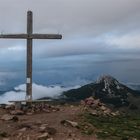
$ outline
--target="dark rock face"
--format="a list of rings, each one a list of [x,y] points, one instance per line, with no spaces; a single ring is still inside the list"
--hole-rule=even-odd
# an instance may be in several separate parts
[[[125,86],[119,83],[117,80],[110,76],[103,76],[102,78],[101,76],[97,82],[98,86],[99,85],[98,89],[95,89],[95,97],[100,98],[103,102],[113,104],[117,106],[128,106],[129,104],[128,100],[127,100],[129,93],[132,93],[133,91]]]
[[[77,101],[79,101],[89,97],[92,96],[96,98],[101,100],[104,103],[113,105],[114,107],[118,107],[131,106],[131,104],[135,105],[136,107],[135,103],[136,105],[139,99],[140,102],[140,92],[138,91],[133,90],[124,85],[120,83],[114,78],[110,76],[107,75],[103,76],[102,76],[94,83],[89,84],[81,87],[82,88],[70,90],[64,93],[64,97],[66,97],[66,100]]]

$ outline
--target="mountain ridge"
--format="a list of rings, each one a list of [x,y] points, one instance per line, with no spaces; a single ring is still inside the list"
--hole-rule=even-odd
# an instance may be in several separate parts
[[[95,97],[95,98],[99,99],[104,103],[111,105],[116,108],[127,107],[134,109],[136,109],[140,108],[139,104],[140,98],[140,91],[134,90],[128,87],[121,83],[113,77],[109,75],[104,75],[98,78],[96,82],[85,85],[77,89],[73,89],[65,92],[63,93],[62,98],[63,98],[67,101],[74,101],[74,102],[82,100],[91,96]]]

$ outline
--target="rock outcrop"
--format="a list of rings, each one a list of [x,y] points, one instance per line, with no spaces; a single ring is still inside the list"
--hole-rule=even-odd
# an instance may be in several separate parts
[[[90,97],[84,100],[81,100],[81,105],[84,106],[85,111],[87,109],[90,113],[91,115],[98,116],[102,115],[105,116],[115,116],[120,115],[119,111],[115,111],[111,110],[108,106],[105,105],[107,104],[102,103],[99,99],[95,99],[92,97]]]

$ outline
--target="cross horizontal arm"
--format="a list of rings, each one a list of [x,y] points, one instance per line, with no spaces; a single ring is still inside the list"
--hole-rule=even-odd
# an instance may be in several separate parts
[[[28,35],[26,34],[3,34],[5,35],[2,34],[1,33],[0,38],[4,38],[7,39],[5,38],[10,39],[24,39],[28,38]]]
[[[24,34],[3,34],[5,35],[1,34],[0,36],[0,40],[1,38],[10,39],[29,39],[27,38],[32,39],[62,39],[62,35],[58,34],[30,34],[32,35]]]
[[[31,35],[33,39],[62,39],[62,35],[58,34],[33,34]]]

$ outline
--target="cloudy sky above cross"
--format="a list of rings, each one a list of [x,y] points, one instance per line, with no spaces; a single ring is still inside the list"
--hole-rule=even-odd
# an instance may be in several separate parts
[[[36,60],[40,59],[61,57],[63,59],[64,55],[69,57],[74,56],[84,57],[81,55],[93,55],[93,60],[99,60],[103,62],[107,60],[114,62],[119,61],[123,62],[124,61],[140,60],[140,40],[139,42],[140,34],[140,27],[139,29],[140,21],[140,0],[116,0],[118,1],[110,0],[71,0],[42,0],[38,1],[30,0],[0,0],[0,30],[2,34],[11,33],[24,33],[26,30],[26,14],[27,10],[32,10],[34,14],[34,33],[50,33],[55,34],[59,33],[65,35],[62,41],[53,40],[41,41],[38,40],[34,42],[34,57]],[[2,67],[3,63],[3,59],[5,61],[21,61],[25,60],[25,54],[23,53],[25,50],[26,42],[21,40],[14,41],[8,40],[4,41],[0,41],[0,63]],[[136,61],[132,66],[128,64],[129,70],[136,73],[140,68]],[[133,66],[135,69],[131,70]]]
[[[39,1],[27,0],[22,1],[16,0],[0,0],[0,20],[1,18],[0,27],[1,33],[13,33],[15,32],[20,33],[26,31],[26,23],[25,25],[26,17],[26,11],[29,9],[33,10],[35,18],[34,32],[49,33],[61,33],[65,35],[65,37],[62,42],[52,41],[48,41],[48,48],[44,48],[40,51],[40,47],[37,47],[38,52],[37,56],[39,57],[43,55],[47,57],[50,56],[58,56],[69,55],[94,53],[98,53],[100,54],[108,52],[126,52],[130,53],[132,48],[135,54],[139,48],[140,44],[139,39],[140,35],[140,31],[139,27],[140,23],[140,19],[139,15],[140,9],[140,0],[117,0],[119,1],[107,0],[102,1],[100,0],[75,0],[77,1],[71,0],[66,1],[64,0],[43,0]],[[25,42],[14,42],[8,41],[6,44],[4,40],[3,42],[0,42],[0,48],[4,50],[2,52],[7,49],[13,49],[18,51],[20,50],[17,46],[21,46],[22,51]],[[35,46],[46,46],[45,42],[41,43],[36,41]],[[105,47],[104,52],[101,48]],[[0,55],[2,58],[2,53]]]

